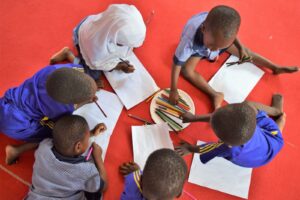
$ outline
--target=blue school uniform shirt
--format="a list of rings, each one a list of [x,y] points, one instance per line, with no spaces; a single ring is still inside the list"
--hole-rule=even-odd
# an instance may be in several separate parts
[[[142,194],[141,183],[141,176],[142,172],[138,170],[130,174],[125,177],[125,184],[123,194],[122,192],[120,200],[145,200],[145,199]]]
[[[255,131],[251,139],[246,143],[244,145],[238,146],[229,147],[222,142],[214,143],[208,143],[201,145],[200,150],[200,159],[202,163],[206,163],[217,156],[219,157],[223,157],[228,160],[237,165],[244,167],[250,167],[248,168],[258,167],[266,164],[272,160],[282,148],[284,142],[283,141],[282,135],[276,123],[273,119],[269,118],[267,114],[263,111],[259,111],[256,117],[256,121],[257,123]]]
[[[213,51],[209,50],[203,43],[203,36],[201,32],[196,33],[198,32],[197,31],[200,27],[200,26],[205,20],[208,14],[208,12],[205,12],[198,14],[189,19],[183,30],[180,41],[179,45],[178,45],[174,56],[173,59],[174,64],[177,65],[181,66],[192,56],[206,57],[209,60],[213,60],[224,50],[219,50]]]
[[[74,110],[74,104],[63,104],[56,101],[47,94],[46,87],[46,82],[49,75],[58,68],[72,68],[84,71],[80,65],[68,64],[59,64],[57,65],[51,65],[44,68],[39,71],[19,86],[7,90],[4,96],[0,100],[0,131],[10,137],[17,139],[28,141],[29,138],[36,139],[41,139],[50,133],[41,126],[40,121],[45,117],[54,120],[65,114],[71,114]]]

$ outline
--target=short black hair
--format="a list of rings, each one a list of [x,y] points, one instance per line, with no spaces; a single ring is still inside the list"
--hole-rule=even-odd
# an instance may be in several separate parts
[[[229,38],[232,36],[237,34],[241,22],[241,18],[238,12],[234,9],[230,7],[224,5],[220,5],[211,9],[205,21],[207,24],[209,29],[215,34],[220,31],[222,31],[221,32],[225,38]]]
[[[60,68],[51,73],[47,78],[46,87],[48,95],[57,101],[66,104],[78,104],[86,101],[91,99],[95,95],[96,87],[95,81],[90,77],[86,74],[77,70],[69,68]]]
[[[256,113],[254,109],[245,102],[243,103],[231,104],[220,108],[213,113],[211,120],[211,124],[214,131],[218,138],[226,144],[233,146],[238,146],[244,144],[249,140],[250,140],[254,133],[256,126]]]
[[[83,140],[87,131],[89,131],[89,127],[87,121],[82,117],[78,115],[66,115],[62,117],[55,123],[53,130],[53,139],[54,147],[60,152],[65,152],[70,149],[73,148],[76,143]]]
[[[161,149],[155,151],[151,153],[147,160],[143,171],[142,180],[142,185],[143,193],[149,194],[157,199],[167,199],[176,197],[181,194],[184,183],[186,178],[187,172],[187,167],[185,162],[177,153],[170,149]]]

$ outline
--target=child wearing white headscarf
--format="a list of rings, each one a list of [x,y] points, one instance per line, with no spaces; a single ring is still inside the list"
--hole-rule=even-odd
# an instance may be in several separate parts
[[[146,26],[140,13],[135,6],[123,4],[112,4],[103,12],[96,15],[91,15],[81,21],[77,27],[75,27],[73,34],[74,43],[77,48],[79,55],[76,59],[68,47],[64,48],[50,59],[51,64],[52,64],[66,60],[73,62],[73,61],[81,64],[85,66],[85,72],[92,76],[95,80],[99,79],[100,71],[111,71],[115,69],[122,70],[127,73],[134,72],[134,67],[126,60],[131,54],[133,49],[142,46],[146,33]]]

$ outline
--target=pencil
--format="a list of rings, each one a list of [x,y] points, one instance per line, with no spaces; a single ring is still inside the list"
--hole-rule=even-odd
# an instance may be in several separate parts
[[[177,134],[178,134],[178,132],[168,121],[157,112],[155,113],[166,123],[167,123],[168,126]]]
[[[107,118],[107,116],[97,102],[98,101],[94,101],[97,106],[105,117]]]
[[[166,113],[179,119],[181,119],[179,115],[175,114],[174,113],[167,110],[162,109],[158,108],[155,108],[158,110],[162,112]]]
[[[146,124],[154,124],[140,117],[130,114],[128,114],[128,116],[137,120],[144,122]]]
[[[152,98],[153,100],[153,98],[157,93],[161,91],[160,89],[154,93],[149,97],[146,99],[146,102],[149,102]]]
[[[180,102],[178,102],[177,106],[178,106],[183,109],[187,111],[191,110],[190,109],[190,107],[185,105],[186,104],[184,104]],[[167,101],[169,101],[169,97],[167,95],[163,94],[162,93],[162,98],[166,100]]]
[[[167,100],[161,97],[158,97],[158,99],[176,108],[180,110],[182,110],[180,111],[184,113],[187,112],[186,110],[182,108],[177,105],[174,105],[172,104]]]
[[[167,118],[167,122],[168,121],[174,125],[180,128],[181,129],[182,129],[182,125],[179,124],[171,118],[164,113],[158,110],[155,111],[161,114],[161,115],[165,117],[166,120]]]
[[[121,58],[119,58],[122,62],[126,63],[127,66],[130,66],[127,61],[126,61]]]
[[[90,157],[93,150],[93,147],[91,146],[88,153],[86,157],[86,161],[88,161]]]
[[[179,113],[181,114],[185,113],[183,111],[178,109],[170,104],[167,103],[159,99],[156,99],[156,103],[159,105],[165,106],[166,107]]]

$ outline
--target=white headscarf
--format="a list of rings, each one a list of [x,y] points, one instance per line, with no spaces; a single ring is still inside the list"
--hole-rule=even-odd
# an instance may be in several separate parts
[[[125,59],[132,53],[132,49],[141,46],[145,38],[146,32],[146,26],[140,13],[135,6],[123,4],[114,4],[109,6],[107,10],[99,14],[89,16],[82,24],[79,29],[79,44],[81,51],[81,53],[87,65],[92,69],[107,71],[112,69],[120,62],[119,58]]]

